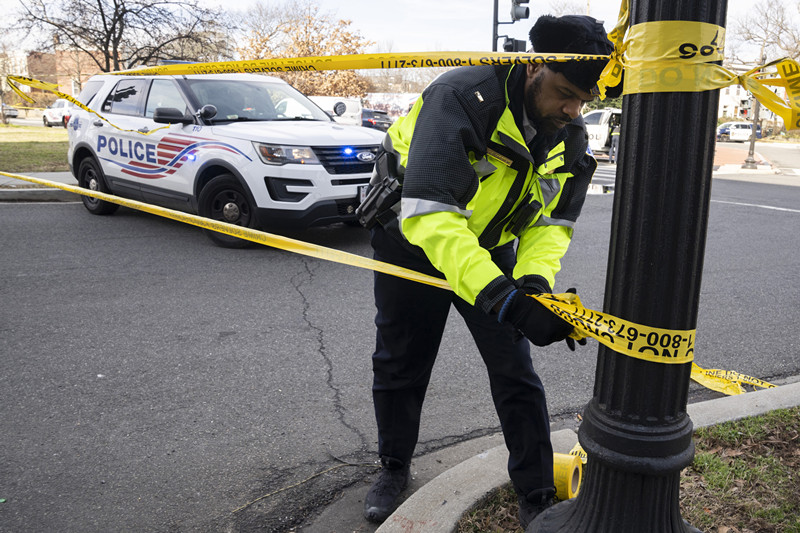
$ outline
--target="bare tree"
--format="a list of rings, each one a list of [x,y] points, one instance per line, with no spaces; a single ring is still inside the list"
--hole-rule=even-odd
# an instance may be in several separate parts
[[[364,38],[358,31],[351,28],[351,20],[336,20],[330,13],[321,12],[318,5],[312,0],[289,0],[282,4],[270,6],[261,2],[244,13],[246,31],[239,52],[244,59],[306,57],[360,54],[372,43]],[[309,95],[364,96],[370,83],[361,74],[352,70],[332,70],[315,72],[285,72],[277,74],[304,93]]]
[[[579,0],[552,0],[549,5],[549,14],[556,16],[583,14],[588,14],[589,5]]]
[[[42,45],[45,50],[55,43],[84,52],[105,72],[143,65],[152,65],[164,60],[185,60],[189,61],[226,59],[230,57],[226,48],[224,19],[219,11],[203,8],[194,0],[54,0],[22,0],[22,23],[27,30],[40,32],[51,37]]]
[[[800,57],[800,25],[798,21],[800,17],[800,0],[762,0],[753,6],[746,16],[740,19],[735,19],[731,25],[732,36],[735,43],[733,55],[730,48],[728,54],[731,58],[742,60],[738,55],[743,44],[760,47],[760,51],[771,59],[787,56],[796,59]]]
[[[301,9],[299,3],[295,0],[289,0],[281,4],[267,4],[263,1],[259,1],[250,8],[237,16],[237,25],[243,33],[242,42],[239,48],[239,54],[245,59],[272,58],[280,57],[289,46],[290,41],[289,28],[292,20]]]

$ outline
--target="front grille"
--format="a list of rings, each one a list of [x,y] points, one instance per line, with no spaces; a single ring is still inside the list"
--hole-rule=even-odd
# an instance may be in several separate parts
[[[328,173],[340,175],[345,174],[370,173],[374,166],[374,160],[366,162],[362,161],[357,158],[358,153],[368,152],[376,156],[378,149],[378,145],[371,145],[369,146],[355,146],[351,147],[337,146],[311,147],[315,154]]]
[[[354,178],[344,179],[331,179],[331,185],[335,186],[346,185],[362,185],[370,183],[370,175],[365,177]]]

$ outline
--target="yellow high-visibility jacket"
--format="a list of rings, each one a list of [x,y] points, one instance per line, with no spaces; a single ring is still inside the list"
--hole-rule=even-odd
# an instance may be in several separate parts
[[[391,231],[400,232],[408,242],[421,248],[434,266],[441,271],[458,296],[488,312],[518,286],[549,292],[571,239],[574,225],[580,213],[596,162],[587,152],[587,135],[581,116],[552,137],[536,136],[531,143],[533,155],[522,134],[523,92],[525,65],[465,67],[447,72],[426,88],[407,116],[399,118],[387,132],[383,148],[394,153],[403,184],[398,223],[384,225]],[[512,280],[506,277],[491,259],[489,250],[518,239],[517,261]]]

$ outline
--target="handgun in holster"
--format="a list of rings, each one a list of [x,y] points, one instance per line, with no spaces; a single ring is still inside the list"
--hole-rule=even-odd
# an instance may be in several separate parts
[[[383,152],[378,156],[374,170],[376,174],[373,178],[373,182],[378,178],[377,182],[371,184],[365,199],[356,210],[356,215],[361,225],[369,230],[377,223],[384,223],[388,220],[397,216],[391,208],[399,202],[401,198],[402,183],[397,175],[396,156],[388,152]]]

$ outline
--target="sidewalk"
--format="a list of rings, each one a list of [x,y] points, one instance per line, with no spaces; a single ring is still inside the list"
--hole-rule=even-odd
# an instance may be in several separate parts
[[[734,148],[734,143],[717,142],[715,146],[714,169],[714,174],[777,174],[781,172],[777,169],[773,168],[772,164],[758,152],[754,152],[753,158],[755,162],[756,169],[746,169],[742,167],[747,157],[740,148]]]
[[[464,442],[412,460],[412,482],[400,507],[380,526],[367,522],[363,515],[363,499],[369,487],[369,483],[358,484],[345,490],[338,500],[326,507],[323,512],[296,530],[303,533],[423,533],[452,533],[462,515],[484,498],[509,481],[507,470],[508,454],[501,433]],[[688,405],[687,409],[695,428],[699,428],[758,415],[777,409],[800,406],[800,375],[784,382],[776,382],[777,387],[736,396],[724,397]],[[555,452],[567,454],[578,441],[577,434],[573,428],[556,430],[551,435]]]

